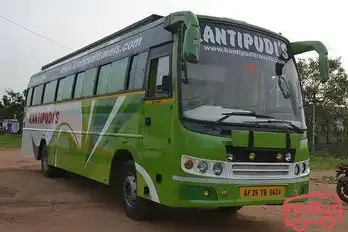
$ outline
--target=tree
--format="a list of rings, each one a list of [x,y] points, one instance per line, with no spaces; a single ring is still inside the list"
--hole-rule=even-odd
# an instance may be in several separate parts
[[[325,83],[321,83],[319,72],[319,63],[318,59],[299,59],[298,64],[298,68],[301,80],[301,83],[304,89],[304,96],[306,116],[309,127],[308,131],[311,136],[312,132],[311,123],[312,119],[312,110],[314,105],[317,110],[316,117],[317,124],[322,126],[323,131],[325,131],[327,143],[330,143],[330,132],[340,133],[340,128],[338,122],[342,122],[345,128],[348,128],[347,114],[348,84],[348,76],[342,65],[341,57],[329,59],[329,71],[330,79]],[[348,130],[346,129],[346,135],[348,135]]]
[[[1,97],[0,102],[0,119],[11,119],[15,117],[17,118],[20,123],[22,123],[24,115],[25,96],[25,92],[16,92],[12,90],[6,90],[4,95]]]

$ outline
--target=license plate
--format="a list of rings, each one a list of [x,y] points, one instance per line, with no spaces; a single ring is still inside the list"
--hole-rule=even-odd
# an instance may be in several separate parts
[[[285,187],[281,186],[269,186],[261,187],[263,186],[259,187],[240,187],[240,198],[243,199],[253,199],[260,198],[258,199],[267,198],[278,198],[284,196],[285,191]]]

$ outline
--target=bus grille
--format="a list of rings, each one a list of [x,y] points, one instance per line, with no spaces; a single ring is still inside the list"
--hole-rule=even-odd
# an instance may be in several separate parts
[[[243,178],[263,178],[267,179],[270,178],[285,177],[290,175],[291,165],[291,164],[272,164],[250,163],[234,163],[236,164],[232,164],[231,170],[232,174],[232,177]]]

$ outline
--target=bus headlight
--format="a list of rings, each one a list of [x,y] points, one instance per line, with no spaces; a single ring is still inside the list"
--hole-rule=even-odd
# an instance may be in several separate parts
[[[204,161],[200,161],[197,166],[199,172],[202,173],[202,174],[207,172],[208,168],[208,163]]]
[[[223,167],[220,163],[216,163],[215,165],[214,163],[213,170],[214,174],[218,176],[221,175],[222,171],[223,171]]]

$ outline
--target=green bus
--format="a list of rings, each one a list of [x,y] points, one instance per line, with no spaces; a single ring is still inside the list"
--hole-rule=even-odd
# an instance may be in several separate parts
[[[326,47],[319,41],[290,42],[280,34],[244,22],[226,18],[196,15],[190,11],[174,12],[166,16],[152,15],[121,30],[46,65],[30,78],[27,88],[22,150],[40,160],[43,173],[47,177],[60,176],[62,169],[111,186],[120,194],[126,215],[136,221],[145,218],[154,203],[177,207],[211,208],[228,212],[235,212],[244,206],[268,204],[281,205],[287,198],[307,193],[310,169],[301,85],[294,56],[307,51],[316,51],[319,55],[321,77],[323,82],[328,79],[328,60]]]

